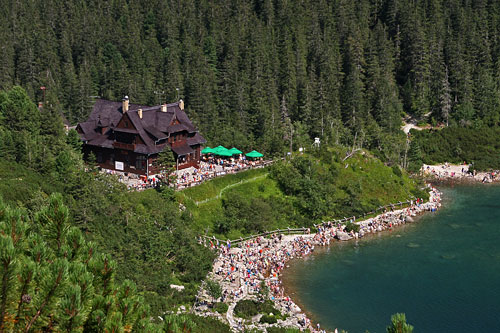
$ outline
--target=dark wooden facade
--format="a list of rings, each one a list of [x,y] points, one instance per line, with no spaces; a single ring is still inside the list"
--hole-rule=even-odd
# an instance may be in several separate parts
[[[166,147],[171,148],[177,161],[179,169],[199,166],[201,146],[206,142],[194,127],[185,113],[182,100],[176,103],[161,105],[152,107],[129,104],[126,98],[122,103],[103,100],[97,101],[91,114],[86,122],[78,124],[77,129],[84,143],[84,155],[88,156],[92,151],[95,155],[99,166],[107,169],[149,176],[158,174],[159,170],[156,161],[159,153]]]

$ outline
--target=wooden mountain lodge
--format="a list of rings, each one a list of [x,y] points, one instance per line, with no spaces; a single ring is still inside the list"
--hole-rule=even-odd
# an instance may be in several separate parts
[[[95,154],[98,164],[101,168],[149,176],[159,174],[159,169],[156,162],[159,153],[167,147],[171,148],[177,161],[178,169],[182,169],[193,166],[198,167],[200,159],[200,148],[206,141],[190,121],[184,110],[184,104],[182,100],[176,103],[153,106],[146,106],[130,104],[127,95],[122,102],[115,102],[101,99],[97,100],[87,121],[78,124],[76,129],[84,143],[83,148],[85,157],[91,152]]]

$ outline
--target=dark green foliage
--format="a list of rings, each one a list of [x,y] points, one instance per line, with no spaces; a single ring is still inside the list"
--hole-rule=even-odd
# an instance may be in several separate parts
[[[277,323],[277,319],[273,314],[273,316],[266,314],[265,314],[261,317],[260,322],[262,323],[273,324]]]
[[[413,141],[417,143],[421,150],[423,163],[432,164],[448,162],[451,163],[474,163],[474,167],[478,170],[496,169],[500,169],[500,146],[498,138],[500,137],[500,128],[471,128],[450,127],[440,130],[412,131]]]
[[[127,280],[120,284],[115,283],[116,265],[109,257],[96,251],[95,244],[86,242],[78,229],[70,226],[68,222],[69,210],[64,206],[61,195],[53,195],[48,199],[48,204],[35,214],[34,220],[29,218],[25,211],[8,207],[0,202],[0,268],[0,331],[43,331],[47,330],[68,331],[80,331],[84,328],[98,331],[131,329],[136,330],[153,329],[146,314],[149,310],[144,304],[143,298],[139,296],[133,283]]]
[[[196,229],[202,232],[208,231],[232,239],[251,234],[280,229],[309,226],[322,220],[339,219],[349,216],[361,217],[383,205],[411,199],[415,197],[427,198],[425,191],[421,190],[422,185],[408,178],[408,174],[397,166],[388,167],[365,151],[358,152],[342,163],[346,149],[338,147],[323,147],[320,151],[296,157],[289,163],[276,163],[268,169],[261,169],[261,175],[254,176],[253,170],[235,175],[229,175],[183,191],[177,194],[178,199],[183,202],[192,214]],[[191,201],[190,197],[202,199],[197,206]]]
[[[214,318],[208,317],[203,317],[192,315],[187,315],[187,317],[191,319],[196,325],[191,332],[194,333],[220,332],[221,333],[230,333],[231,331],[228,325]]]
[[[406,317],[404,313],[397,313],[391,316],[391,325],[387,327],[387,333],[412,333],[414,328],[414,327],[406,322]]]
[[[335,155],[340,156],[344,155],[345,150],[330,149],[328,153],[323,153],[319,159],[311,156],[300,156],[287,163],[273,165],[271,175],[277,182],[281,190],[287,195],[293,197],[293,205],[307,220],[318,221],[325,219],[359,216],[376,209],[383,204],[408,200],[410,196],[407,191],[414,191],[417,185],[408,179],[397,166],[392,168],[387,167],[372,157],[362,152],[342,162],[337,162]],[[406,186],[407,190],[403,190]]]
[[[172,314],[170,315],[164,316],[163,325],[159,331],[167,333],[182,333],[186,332],[197,333],[217,332],[224,333],[230,333],[231,331],[229,327],[224,323],[214,318],[197,316],[192,314],[188,314],[178,315]]]
[[[258,198],[253,198],[249,199],[237,193],[223,198],[222,203],[224,211],[225,217],[217,226],[217,232],[223,234],[232,229],[238,228],[242,228],[245,233],[259,233],[264,231],[272,225],[274,215],[271,205],[265,200]]]
[[[249,319],[254,316],[258,314],[265,314],[269,315],[271,313],[278,318],[281,318],[281,314],[279,310],[275,309],[272,301],[268,300],[263,302],[259,302],[251,300],[241,300],[235,305],[234,312],[236,316],[246,319]]]
[[[228,305],[227,304],[222,302],[218,302],[217,304],[216,302],[213,308],[214,310],[215,311],[219,313],[224,314],[226,313],[228,309]]]
[[[494,126],[500,123],[499,57],[500,5],[497,1],[484,2],[387,0],[377,1],[271,1],[239,2],[229,6],[219,2],[134,1],[100,4],[53,0],[34,3],[7,0],[0,9],[3,16],[16,19],[1,21],[0,89],[9,89],[15,84],[21,85],[32,99],[44,102],[44,111],[49,108],[56,112],[42,115],[48,119],[62,112],[73,124],[86,118],[96,95],[119,101],[126,94],[138,104],[154,104],[184,98],[188,113],[211,143],[235,146],[248,150],[257,147],[269,156],[282,156],[287,148],[310,147],[312,137],[321,137],[323,143],[352,143],[354,136],[365,148],[381,150],[393,163],[398,163],[398,152],[390,147],[400,127],[402,112],[453,126]],[[21,119],[31,113],[21,112],[17,117]],[[42,125],[57,128],[47,122],[42,120]]]
[[[267,330],[268,333],[294,333],[307,332],[311,332],[308,330],[303,331],[296,328],[291,328],[273,327],[268,327]]]
[[[400,177],[402,177],[402,173],[401,168],[397,165],[393,165],[392,168],[393,173],[397,176]]]
[[[160,172],[165,179],[166,179],[167,184],[165,185],[169,185],[176,181],[176,176],[171,174],[176,170],[176,160],[172,151],[172,150],[167,147],[158,155],[156,162],[160,168]]]
[[[114,178],[97,172],[93,162],[84,167],[80,150],[81,144],[78,134],[73,130],[66,135],[62,130],[62,123],[59,116],[54,116],[53,111],[47,104],[40,112],[21,88],[15,87],[9,91],[0,93],[0,155],[2,159],[0,166],[0,192],[8,203],[30,209],[30,214],[43,207],[45,198],[54,192],[62,192],[65,203],[71,209],[66,214],[70,222],[85,232],[86,239],[94,241],[98,249],[113,256],[118,264],[113,270],[118,281],[133,280],[137,285],[140,292],[149,292],[147,301],[154,305],[153,313],[162,313],[176,306],[193,302],[199,282],[210,268],[213,254],[195,242],[197,234],[189,226],[191,221],[188,214],[181,214],[168,188],[162,188],[160,192],[151,190],[138,193],[129,191]],[[171,283],[185,285],[185,292],[180,293],[168,288]],[[41,126],[37,117],[55,122],[50,126]],[[56,235],[64,230],[52,229],[47,233]]]
[[[205,281],[206,287],[206,289],[214,301],[218,300],[222,295],[222,288],[218,282],[213,280],[207,280]]]
[[[85,231],[86,238],[92,240],[101,251],[112,254],[118,265],[115,269],[118,282],[129,278],[137,283],[139,291],[151,291],[145,299],[151,305],[154,311],[163,312],[179,305],[192,303],[200,280],[204,278],[211,265],[213,256],[208,250],[196,243],[196,234],[191,230],[178,212],[178,206],[170,200],[164,199],[161,194],[153,190],[127,193],[123,186],[111,178],[100,174],[80,172],[71,176],[69,187],[56,179],[44,177],[17,164],[2,162],[0,166],[1,181],[0,192],[9,203],[18,204],[35,210],[42,206],[47,193],[65,190],[65,200],[70,208],[69,219],[74,225]],[[184,285],[186,289],[181,293],[169,288],[171,283]],[[57,234],[58,230],[54,229],[48,234]]]
[[[345,230],[348,232],[354,231],[355,232],[359,232],[360,228],[361,227],[357,224],[351,222],[347,222],[345,225]]]
[[[408,171],[415,173],[416,173],[421,169],[423,162],[422,158],[422,154],[418,142],[414,141],[412,141],[408,152]]]

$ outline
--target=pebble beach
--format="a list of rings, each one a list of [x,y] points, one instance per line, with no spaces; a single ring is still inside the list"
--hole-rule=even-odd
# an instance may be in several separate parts
[[[308,329],[312,332],[326,332],[317,324],[313,324],[307,316],[284,291],[279,277],[289,260],[310,255],[319,246],[327,246],[332,242],[360,238],[370,233],[374,233],[392,229],[402,224],[414,222],[413,217],[427,211],[434,211],[441,206],[441,194],[436,188],[429,186],[430,198],[426,203],[419,199],[412,202],[409,207],[387,211],[374,217],[361,221],[351,220],[360,226],[359,232],[347,231],[344,225],[331,221],[325,222],[318,226],[316,233],[308,233],[300,235],[291,235],[275,234],[268,238],[257,237],[239,244],[237,248],[229,243],[221,244],[215,244],[214,248],[218,253],[212,269],[207,278],[218,282],[222,288],[222,296],[219,301],[226,302],[229,306],[227,313],[223,315],[213,311],[210,307],[211,298],[205,290],[201,289],[198,295],[198,300],[193,310],[196,314],[204,316],[214,316],[230,325],[232,331],[239,331],[255,329],[264,330],[270,326],[288,327],[303,330]],[[260,323],[260,314],[248,320],[243,320],[234,316],[234,308],[237,302],[245,299],[254,300],[263,300],[267,298],[271,300],[281,315],[275,324]]]

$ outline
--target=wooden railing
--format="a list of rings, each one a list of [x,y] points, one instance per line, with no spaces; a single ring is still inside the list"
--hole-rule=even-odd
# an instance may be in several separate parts
[[[135,149],[135,144],[130,144],[118,142],[113,142],[113,147],[116,148],[121,149],[134,151]]]
[[[258,164],[254,165],[247,165],[242,167],[236,171],[232,171],[228,170],[228,171],[215,172],[211,171],[209,174],[209,177],[198,180],[200,181],[182,182],[178,183],[176,190],[181,190],[190,187],[196,186],[213,179],[218,177],[223,176],[230,174],[234,174],[246,171],[252,169],[263,168],[268,166],[279,160],[284,160],[281,157],[280,159],[264,161]]]
[[[384,210],[393,208],[394,209],[399,207],[399,209],[403,208],[403,206],[411,205],[412,201],[413,200],[407,200],[409,201],[395,203],[386,205],[385,206],[381,206],[377,208],[373,211],[368,212],[358,216],[359,218],[363,219],[368,216],[373,215],[379,212]],[[356,215],[351,217],[345,217],[342,219],[330,221],[329,222],[336,223],[344,223],[348,221],[352,221],[357,219]],[[324,222],[320,224],[318,224],[318,226],[324,224],[328,223],[328,222]]]
[[[237,245],[243,242],[259,237],[263,237],[275,234],[303,234],[311,230],[310,228],[303,227],[299,228],[278,229],[271,231],[267,231],[256,235],[252,235],[245,237],[241,237],[237,239],[231,240],[223,240],[219,239],[214,236],[210,237],[211,236],[203,235],[199,237],[209,241],[217,242],[218,240],[220,244],[224,244],[229,241],[232,246]],[[400,209],[411,204],[413,200],[407,200],[409,201],[394,203],[379,207],[373,211],[364,214],[360,216],[361,220],[369,216],[377,213],[383,210],[394,208],[394,209],[398,208]],[[335,220],[319,223],[321,224],[313,224],[314,228],[330,223],[338,224],[338,223],[342,224],[347,222],[356,220],[355,216],[350,217],[345,217],[339,220]]]
[[[302,234],[306,233],[309,229],[310,228],[289,228],[285,229],[277,229],[272,231],[268,231],[258,234],[245,237],[240,237],[239,239],[229,240],[231,244],[232,245],[236,245],[245,241],[259,237],[263,237],[275,234]],[[215,238],[215,236],[210,237],[208,236],[203,235],[201,237],[209,241],[219,241],[219,243],[227,243],[228,241],[228,240],[223,240]]]

